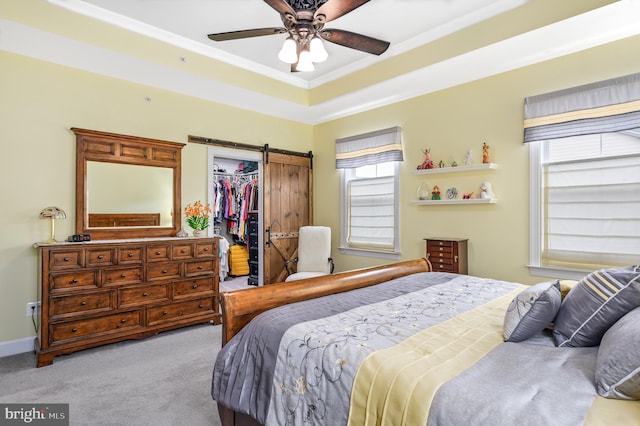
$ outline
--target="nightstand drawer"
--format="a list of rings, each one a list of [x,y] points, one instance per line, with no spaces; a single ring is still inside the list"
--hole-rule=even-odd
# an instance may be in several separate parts
[[[186,259],[194,257],[194,248],[192,244],[181,244],[179,245],[173,245],[172,247],[173,259]]]
[[[87,267],[102,266],[107,266],[114,265],[115,255],[115,249],[99,249],[95,250],[86,250],[87,263]]]
[[[171,259],[170,258],[170,249],[169,245],[155,245],[147,247],[147,261],[167,260]]]
[[[127,248],[122,248],[118,250],[118,264],[139,263],[143,263],[143,255],[144,251],[143,247],[125,247]]]
[[[215,251],[214,244],[212,243],[198,243],[196,246],[196,256],[200,258],[204,257],[208,257],[217,256],[218,253]]]

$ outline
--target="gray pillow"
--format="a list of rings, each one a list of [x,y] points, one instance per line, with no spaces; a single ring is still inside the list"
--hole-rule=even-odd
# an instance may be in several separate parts
[[[604,397],[614,399],[625,399],[636,400],[640,399],[640,308],[636,308],[616,322],[603,336],[598,353],[596,371],[596,380],[598,393]]]
[[[514,298],[507,309],[504,321],[504,340],[510,342],[519,342],[530,338],[541,331],[551,323],[555,317],[561,305],[561,298],[560,285],[558,280],[544,282],[534,285],[523,291]]]
[[[623,316],[640,305],[640,265],[624,267],[605,269],[591,273],[581,280],[567,295],[563,301],[555,321],[553,335],[556,346],[567,346],[571,347],[594,346],[599,344],[604,333],[617,321]]]

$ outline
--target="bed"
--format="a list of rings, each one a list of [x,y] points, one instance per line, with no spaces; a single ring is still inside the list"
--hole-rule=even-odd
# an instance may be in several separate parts
[[[433,272],[427,259],[414,260],[248,290],[220,293],[223,315],[223,344],[214,366],[211,393],[217,404],[223,425],[287,424],[340,425],[449,425],[556,424],[561,425],[640,424],[640,287],[640,267],[630,267],[614,280],[620,287],[589,316],[582,281],[562,300],[561,283],[552,280],[533,286],[465,275]],[[569,329],[580,315],[587,315],[575,334]],[[600,334],[596,345],[579,341]],[[571,315],[574,306],[579,312]],[[548,327],[555,320],[555,329]]]

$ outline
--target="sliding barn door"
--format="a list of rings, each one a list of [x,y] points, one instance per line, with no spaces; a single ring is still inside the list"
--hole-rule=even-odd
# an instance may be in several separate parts
[[[312,183],[311,155],[303,156],[283,154],[267,151],[264,158],[264,227],[265,231],[264,258],[264,284],[283,282],[287,275],[285,265],[285,261],[297,255],[298,235],[299,227],[312,224]]]

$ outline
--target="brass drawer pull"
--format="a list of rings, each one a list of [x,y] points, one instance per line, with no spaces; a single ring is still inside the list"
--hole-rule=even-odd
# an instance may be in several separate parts
[[[128,256],[129,258],[133,257],[133,253],[129,253]]]
[[[127,320],[123,318],[123,320],[122,318],[120,322],[123,324],[126,323]]]
[[[78,282],[78,280],[76,279],[72,279],[71,282],[73,284],[77,284]]]
[[[68,257],[66,257],[62,259],[66,262],[70,261],[70,258]]]
[[[201,309],[205,306],[203,304],[199,304],[199,308]]]
[[[87,304],[87,302],[85,301],[81,301],[80,305],[82,306],[86,306]]]
[[[183,249],[182,248],[181,253],[186,253],[186,251],[187,250]]]
[[[202,270],[204,268],[202,266],[198,266],[197,268],[198,270]]]
[[[160,251],[156,251],[155,254],[157,255],[161,255],[161,252]]]
[[[167,311],[163,311],[162,314],[163,315],[165,316],[169,313]]]
[[[208,250],[209,252],[208,247],[205,247],[203,251],[208,252]]]
[[[125,274],[121,274],[120,278],[121,277],[122,278],[126,278],[126,275]]]
[[[74,333],[77,332],[77,328],[72,328],[72,330],[70,330]]]
[[[197,283],[196,285],[195,283],[192,287],[193,289],[197,289],[198,287]]]
[[[164,274],[168,273],[168,270],[162,270],[163,275]]]
[[[147,297],[148,295],[147,291],[146,293],[145,291],[143,294],[143,297]]]
[[[100,255],[99,254],[98,259],[100,259],[100,260],[104,258],[104,255]]]

